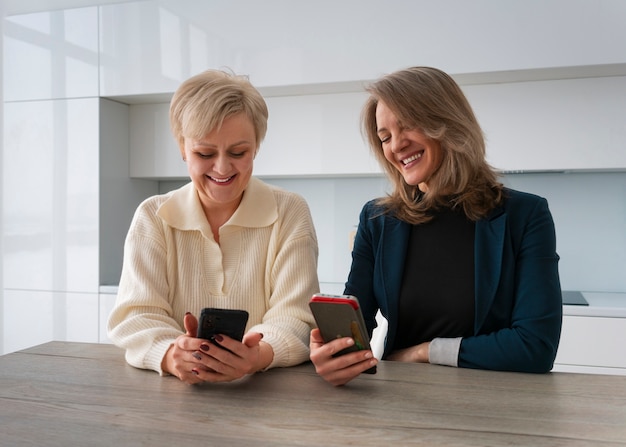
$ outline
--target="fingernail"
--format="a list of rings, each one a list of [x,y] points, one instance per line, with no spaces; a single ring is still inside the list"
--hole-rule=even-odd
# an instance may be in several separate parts
[[[196,369],[192,369],[192,373],[197,376],[199,373]]]
[[[201,344],[200,349],[201,347],[201,350],[205,351],[209,351],[209,345],[205,344]]]
[[[348,338],[348,340],[346,342],[347,346],[350,346],[354,345],[355,342],[354,341],[352,338]]]
[[[192,354],[195,359],[200,360],[202,359],[202,357],[199,352],[195,352]]]
[[[190,312],[186,312],[185,315],[189,315],[192,313]]]
[[[223,341],[223,339],[222,335],[218,334],[217,333],[214,337],[215,341],[219,342]]]
[[[261,337],[259,338],[263,339],[264,335],[263,333],[260,333],[260,334]]]
[[[366,360],[367,359],[368,359],[372,357],[372,353],[368,351],[369,352],[366,352],[364,356]]]

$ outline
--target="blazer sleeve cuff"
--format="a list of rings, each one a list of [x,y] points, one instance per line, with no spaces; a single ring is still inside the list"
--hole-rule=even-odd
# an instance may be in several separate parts
[[[429,361],[431,364],[435,364],[458,367],[458,358],[462,337],[456,338],[436,338],[432,340],[429,346]]]

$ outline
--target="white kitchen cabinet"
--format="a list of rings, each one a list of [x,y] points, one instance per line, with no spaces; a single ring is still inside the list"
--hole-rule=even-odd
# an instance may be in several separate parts
[[[559,0],[532,3],[483,0],[478,3],[459,0],[436,2],[425,0],[362,0],[299,2],[280,0],[221,2],[182,0],[121,2],[100,7],[101,95],[108,97],[153,94],[171,94],[182,80],[207,68],[229,67],[239,73],[248,74],[257,87],[298,86],[374,79],[385,73],[413,65],[427,65],[439,67],[451,73],[491,73],[551,67],[582,67],[590,65],[625,64],[624,54],[626,5],[620,0],[604,0],[601,6],[587,0]]]
[[[254,175],[272,177],[342,175],[364,175],[381,173],[377,163],[366,146],[360,132],[359,116],[361,108],[367,96],[363,92],[330,94],[266,97],[269,113],[268,131],[255,161]],[[188,178],[187,169],[181,157],[178,147],[170,131],[168,113],[169,103],[130,105],[130,176],[136,178]]]
[[[562,336],[555,364],[555,371],[586,372],[597,372],[611,374],[626,375],[626,330],[626,318],[595,317],[585,316],[572,316],[564,315]]]
[[[505,171],[585,170],[608,169],[626,170],[626,76],[617,76],[486,84],[462,86],[486,135],[488,161],[497,169]]]
[[[461,84],[486,135],[488,161],[498,170],[508,172],[599,170],[626,170],[626,127],[622,124],[626,113],[626,76],[614,76],[518,82]],[[359,119],[367,94],[361,91],[322,94],[265,96],[270,113],[267,135],[255,162],[255,175],[271,177],[364,175],[382,174],[362,135]],[[187,172],[169,128],[167,103],[130,105],[131,148],[130,167],[132,178],[187,178]],[[468,81],[461,76],[459,82]]]
[[[564,306],[564,313],[560,344],[555,362],[554,371],[626,375],[626,345],[624,341],[626,337],[626,293],[614,293],[582,292],[590,306]]]
[[[261,176],[358,175],[381,174],[379,166],[361,135],[359,118],[361,109],[367,97],[364,92],[267,97],[269,112],[268,132],[255,161],[255,174]]]
[[[4,125],[5,135],[3,158],[2,238],[3,297],[0,314],[5,316],[0,324],[5,353],[52,340],[106,342],[106,321],[115,295],[104,295],[99,302],[98,292],[102,282],[118,282],[121,268],[123,242],[136,206],[146,197],[159,192],[157,183],[129,179],[128,171],[128,105],[97,98],[13,102],[5,103]]]
[[[2,203],[3,207],[2,248],[3,284],[5,289],[87,292],[97,292],[98,285],[99,221],[99,124],[98,98],[34,101],[5,103]]]
[[[2,64],[4,81],[3,90],[4,101],[8,101],[90,97],[97,96],[99,90],[98,69],[99,65],[98,44],[98,7],[92,7],[42,12],[6,17],[3,28],[4,50],[4,60],[11,62]]]

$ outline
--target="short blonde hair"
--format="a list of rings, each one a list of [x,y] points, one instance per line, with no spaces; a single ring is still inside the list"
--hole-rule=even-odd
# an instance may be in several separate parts
[[[248,77],[221,70],[207,70],[190,78],[181,84],[171,100],[169,113],[171,130],[181,148],[184,143],[184,138],[200,139],[215,129],[219,129],[226,118],[239,113],[245,113],[251,121],[255,130],[257,148],[265,137],[267,129],[268,109],[265,101],[261,94],[250,82]]]
[[[484,136],[472,109],[461,89],[449,75],[438,69],[429,67],[413,67],[384,76],[365,88],[371,94],[362,111],[362,129],[372,151],[392,183],[395,190],[388,196],[379,201],[387,210],[392,211],[401,219],[414,224],[430,220],[429,210],[443,206],[462,206],[467,216],[474,221],[483,217],[501,201],[502,186],[495,171],[486,161]],[[439,142],[443,153],[442,164],[429,180],[427,193],[417,202],[416,198],[420,193],[417,186],[406,184],[402,175],[384,156],[381,142],[377,132],[376,113],[378,102],[382,102],[391,109],[404,128],[418,129],[427,136]]]

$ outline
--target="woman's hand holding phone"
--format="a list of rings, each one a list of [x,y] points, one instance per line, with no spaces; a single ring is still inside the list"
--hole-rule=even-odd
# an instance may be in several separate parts
[[[336,356],[337,353],[354,346],[354,339],[350,337],[339,338],[325,343],[321,335],[320,330],[316,328],[311,331],[310,340],[310,358],[316,369],[316,372],[325,380],[335,386],[341,386],[346,384],[361,374],[369,370],[377,365],[378,361],[373,355],[372,351],[368,349],[355,351]]]
[[[317,373],[329,382],[336,386],[344,385],[361,373],[375,374],[377,362],[370,347],[368,335],[357,298],[346,295],[315,294],[309,304],[319,328],[312,330],[310,338],[310,358],[316,368]]]
[[[265,368],[270,364],[273,358],[273,351],[270,345],[261,341],[263,335],[255,332],[245,334],[241,341],[228,336],[217,333],[212,340],[197,338],[199,322],[193,314],[189,313],[184,317],[185,333],[179,336],[171,346],[164,357],[162,364],[163,371],[174,375],[184,382],[190,384],[197,384],[203,382],[227,382],[235,380]]]

